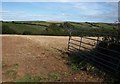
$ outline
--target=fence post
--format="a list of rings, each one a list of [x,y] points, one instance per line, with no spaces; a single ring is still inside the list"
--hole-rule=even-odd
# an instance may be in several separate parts
[[[79,49],[80,51],[82,40],[82,35],[80,41]]]
[[[70,43],[71,37],[71,32],[70,30],[69,35],[68,46],[68,52],[69,50]]]
[[[99,36],[97,37],[97,41],[96,45],[98,45],[99,40]]]

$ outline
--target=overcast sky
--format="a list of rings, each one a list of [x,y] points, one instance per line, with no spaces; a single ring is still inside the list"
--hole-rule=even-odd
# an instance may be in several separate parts
[[[1,9],[0,13],[2,13],[2,20],[10,20],[8,21],[15,20],[21,21],[26,20],[24,21],[31,20],[36,20],[53,21],[69,21],[86,22],[114,22],[118,20],[118,2],[68,2],[73,0],[64,0],[67,2],[12,2],[15,0],[11,0],[12,1],[10,2],[6,2],[10,0],[5,0],[6,1],[2,2],[2,11]],[[113,0],[116,1],[118,0]]]

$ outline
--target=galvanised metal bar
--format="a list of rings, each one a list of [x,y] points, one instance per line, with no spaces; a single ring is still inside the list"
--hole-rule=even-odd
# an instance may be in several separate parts
[[[72,42],[69,41],[69,52],[73,52],[77,55],[85,59],[89,62],[94,64],[98,66],[95,66],[100,68],[98,69],[102,69],[106,71],[111,73],[115,72],[116,76],[118,74],[120,74],[120,69],[119,71],[120,67],[120,57],[119,59],[120,55],[120,52],[106,48],[99,46],[98,44],[104,40],[104,42],[108,43],[112,43],[110,40],[111,40],[111,38],[119,37],[118,38],[120,37],[119,35],[116,35],[104,34],[96,33],[90,33],[92,34],[99,35],[95,38],[97,39],[95,39],[88,37],[80,35],[77,37],[81,37],[80,41],[72,38],[71,40],[70,38],[71,41],[80,42],[80,44],[76,44]],[[106,51],[106,50],[112,53],[113,53],[114,56],[108,55],[110,54],[105,54],[105,52],[103,53],[94,48],[95,49],[90,49],[86,47],[82,46],[82,44],[85,44],[91,46],[97,46],[96,48],[102,49]],[[96,41],[96,44],[95,45],[82,41],[82,38]],[[81,50],[80,49],[83,48],[89,51],[91,53],[86,53],[85,51],[85,53]],[[105,37],[109,38],[107,40],[103,39],[100,40],[99,38],[101,37],[99,36],[103,36],[103,38]],[[115,44],[120,45],[119,43],[114,43],[112,44]],[[77,46],[79,46],[79,50],[78,48],[76,48]],[[86,32],[81,32],[84,33]],[[95,56],[98,55],[100,56]],[[75,46],[76,46],[75,48],[74,46]]]
[[[117,65],[112,63],[107,60],[101,59],[103,58],[97,58],[96,56],[94,57],[103,61],[105,61],[113,65],[117,66]],[[98,53],[105,56],[109,57],[111,56],[98,52],[96,53]],[[80,50],[78,49],[73,46],[69,46],[77,50]],[[81,46],[81,47],[89,50],[88,48]],[[114,58],[114,59],[119,60],[115,58]],[[110,57],[112,58],[114,57]]]
[[[97,47],[99,48],[110,51],[111,52],[115,52],[113,53],[119,54],[119,58],[120,57],[120,53],[118,51],[112,50],[105,48],[98,46]]]
[[[98,46],[97,47],[99,48],[113,52],[117,54],[120,54],[120,53],[114,50],[112,50]],[[71,40],[83,43],[88,45],[95,46],[95,45],[81,41],[73,39],[71,39]],[[94,40],[95,40],[95,39],[94,38]],[[97,41],[97,40],[96,39],[96,41]]]
[[[79,42],[81,41],[74,39],[70,39],[73,41]]]
[[[77,50],[80,50],[75,47],[71,45],[68,47],[71,47]]]
[[[87,37],[84,37],[84,39],[87,39],[97,41],[102,41],[100,40],[99,40]],[[103,41],[106,42],[113,43],[119,45],[120,45],[120,44],[108,41]]]
[[[97,51],[96,49],[92,50],[83,46],[81,46],[81,47],[90,51],[93,51],[100,54],[110,58],[112,59],[119,60],[118,58],[112,57],[108,55]]]
[[[97,41],[97,40],[92,38],[86,37],[83,38],[87,39]],[[100,39],[99,41],[101,41]]]
[[[81,43],[86,44],[91,46],[95,46],[95,45],[88,43],[81,41],[80,40]]]
[[[79,53],[81,51],[77,52],[80,54],[78,54],[75,52],[75,54],[79,55],[80,55],[81,58],[81,54],[84,55],[85,59],[86,57],[89,62],[91,62],[95,63],[93,62],[103,65],[99,68],[101,69],[102,66],[106,66],[104,67],[111,69],[116,72],[117,70],[117,72],[119,71],[114,68],[115,67],[111,67],[101,62],[97,61],[91,57],[89,55],[91,54],[87,55],[83,53]],[[109,70],[105,70],[108,72],[109,72]],[[74,51],[75,50],[71,51],[72,52],[74,52]],[[98,64],[97,67],[99,66]],[[112,72],[111,71],[111,73],[112,73]]]
[[[112,63],[107,60],[102,59],[104,58],[98,58],[96,55],[95,58],[105,61],[113,65],[117,66],[117,65]],[[106,56],[105,53],[104,56]],[[82,47],[82,46],[81,45],[81,47]],[[85,47],[84,46],[84,48],[85,48]],[[101,54],[102,54],[102,53],[101,52]],[[92,54],[91,53],[91,55],[92,55]]]
[[[72,42],[69,43],[76,46],[81,46]]]

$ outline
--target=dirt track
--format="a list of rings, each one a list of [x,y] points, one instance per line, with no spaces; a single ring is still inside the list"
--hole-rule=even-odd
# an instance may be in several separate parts
[[[54,36],[34,36],[10,35],[6,35],[2,36],[2,53],[3,59],[2,57],[3,67],[3,71],[2,73],[3,77],[3,81],[14,81],[19,79],[23,77],[27,74],[29,74],[34,76],[38,75],[36,76],[49,77],[47,76],[51,73],[56,73],[60,75],[59,78],[60,76],[59,80],[51,80],[50,78],[50,81],[83,81],[81,82],[88,81],[100,81],[101,79],[94,77],[92,77],[85,72],[81,71],[77,73],[72,74],[70,67],[67,65],[68,61],[64,58],[68,55],[65,52],[67,51],[67,47],[68,37]]]

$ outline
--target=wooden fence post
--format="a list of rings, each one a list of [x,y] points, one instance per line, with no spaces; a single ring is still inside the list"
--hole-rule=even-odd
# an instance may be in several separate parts
[[[99,36],[97,37],[97,41],[96,45],[100,44],[99,43]]]
[[[71,30],[69,34],[68,46],[68,52],[69,50],[70,43],[71,37]]]
[[[79,49],[80,51],[82,40],[82,35],[80,41]]]

